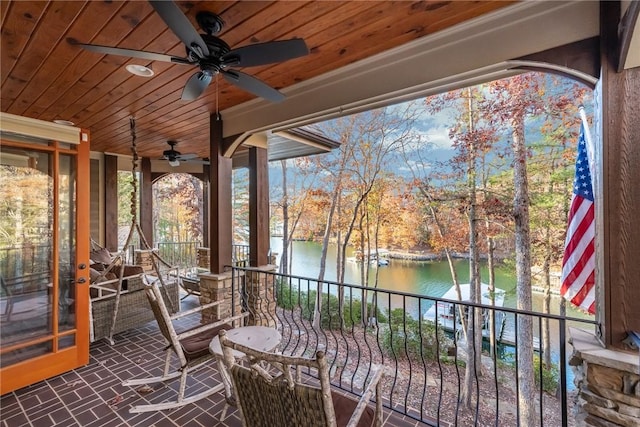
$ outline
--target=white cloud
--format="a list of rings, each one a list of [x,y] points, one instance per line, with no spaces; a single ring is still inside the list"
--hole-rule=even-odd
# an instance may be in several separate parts
[[[452,149],[452,142],[449,136],[449,131],[448,127],[444,126],[435,126],[433,127],[428,127],[423,130],[419,131],[419,133],[424,141],[426,141],[431,144],[433,148],[440,149]]]

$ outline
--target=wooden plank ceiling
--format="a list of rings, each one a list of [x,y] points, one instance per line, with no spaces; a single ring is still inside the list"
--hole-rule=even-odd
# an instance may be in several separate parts
[[[90,52],[68,43],[69,38],[87,43],[185,56],[185,47],[146,1],[6,1],[0,2],[1,24],[1,111],[44,120],[65,119],[91,131],[92,150],[120,154],[130,154],[129,116],[136,117],[139,155],[157,159],[167,147],[166,140],[177,140],[179,151],[207,157],[209,149],[209,118],[211,114],[251,100],[254,96],[219,79],[216,97],[215,82],[195,101],[180,100],[183,85],[198,68]],[[305,40],[310,50],[310,55],[274,65],[247,68],[242,71],[256,77],[279,90],[492,11],[510,4],[504,1],[397,1],[238,1],[176,2],[198,31],[194,16],[199,11],[206,10],[219,14],[225,22],[224,30],[217,35],[233,48],[255,43],[299,37]],[[135,76],[124,70],[127,64],[151,65],[155,75],[152,79]]]

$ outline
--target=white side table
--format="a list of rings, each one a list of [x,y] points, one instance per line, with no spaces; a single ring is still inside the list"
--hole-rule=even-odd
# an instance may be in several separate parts
[[[227,338],[235,343],[249,347],[259,351],[269,352],[275,349],[279,344],[281,340],[281,334],[275,328],[263,326],[247,326],[243,327],[235,328],[226,331]],[[212,339],[209,348],[210,352],[217,356],[222,357],[223,355],[218,335]],[[233,353],[236,358],[244,357],[243,353],[234,350]]]

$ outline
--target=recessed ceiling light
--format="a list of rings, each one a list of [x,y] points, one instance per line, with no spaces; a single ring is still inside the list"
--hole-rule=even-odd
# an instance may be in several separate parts
[[[145,77],[150,77],[154,75],[154,73],[152,69],[148,67],[140,65],[132,64],[130,64],[125,67],[127,71],[135,75]]]
[[[53,122],[57,124],[69,126],[74,126],[75,124],[76,123],[67,120],[57,119],[53,120]]]

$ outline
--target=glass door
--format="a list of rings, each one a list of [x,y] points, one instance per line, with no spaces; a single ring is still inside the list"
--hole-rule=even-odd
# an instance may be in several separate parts
[[[20,136],[2,132],[0,142],[0,356],[1,394],[59,374],[88,363],[89,334],[88,213],[88,187],[89,143],[70,144],[36,138]]]

